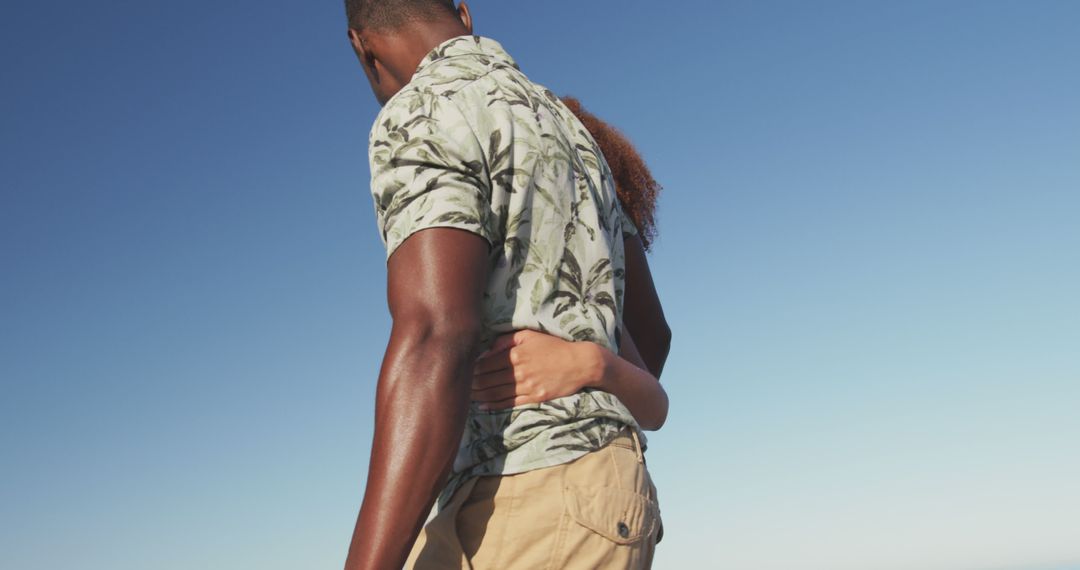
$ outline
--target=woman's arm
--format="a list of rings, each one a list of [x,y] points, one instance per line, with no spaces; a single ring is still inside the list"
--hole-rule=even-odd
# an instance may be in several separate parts
[[[626,285],[623,326],[619,356],[597,344],[589,342],[571,342],[532,330],[524,330],[497,338],[495,344],[475,363],[472,399],[487,409],[502,409],[525,404],[542,402],[569,395],[589,386],[613,393],[624,403],[644,430],[657,430],[665,423],[669,406],[668,396],[658,380],[667,357],[672,336],[654,285],[642,242],[637,235],[624,240],[626,255]]]
[[[665,423],[669,407],[668,396],[657,378],[649,371],[638,350],[629,331],[623,331],[619,355],[615,355],[610,351],[595,344],[604,362],[603,371],[592,386],[616,395],[630,411],[644,430],[659,430]]]
[[[612,393],[626,406],[643,430],[657,430],[664,424],[668,409],[668,397],[657,379],[648,371],[629,334],[624,332],[620,356],[593,342],[573,342],[535,331],[524,330],[498,338],[492,348],[476,362],[472,400],[480,402],[482,409],[503,409],[525,404],[542,402],[573,394],[585,388],[595,388]]]
[[[659,379],[669,352],[672,334],[665,317],[653,280],[642,241],[635,235],[624,240],[625,253],[626,279],[623,322],[644,362],[655,377]]]

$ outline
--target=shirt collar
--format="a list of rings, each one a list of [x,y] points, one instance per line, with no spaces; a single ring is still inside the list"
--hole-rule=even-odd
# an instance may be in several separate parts
[[[472,35],[464,35],[448,39],[434,48],[421,62],[414,73],[414,78],[420,75],[436,63],[446,59],[462,56],[478,56],[483,63],[501,63],[517,69],[516,63],[497,41],[484,37]],[[483,61],[485,58],[490,61]]]

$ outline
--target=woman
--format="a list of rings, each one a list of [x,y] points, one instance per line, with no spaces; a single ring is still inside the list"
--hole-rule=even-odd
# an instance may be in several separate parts
[[[473,486],[449,512],[453,514],[430,523],[448,530],[431,534],[458,540],[463,554],[476,568],[505,567],[506,561],[496,557],[505,537],[512,541],[532,536],[547,545],[546,539],[529,533],[539,529],[559,528],[555,542],[557,552],[573,553],[579,566],[649,568],[663,530],[656,490],[645,463],[639,429],[657,430],[665,423],[669,400],[658,379],[666,359],[671,336],[652,280],[645,253],[655,234],[654,211],[659,186],[630,142],[617,131],[584,110],[575,99],[563,99],[567,107],[581,120],[599,147],[612,174],[622,211],[625,264],[623,308],[616,335],[619,354],[591,341],[571,342],[529,329],[502,336],[476,361],[472,400],[491,411],[553,400],[590,389],[612,393],[626,408],[638,425],[626,427],[603,447],[560,466],[497,477],[476,477]],[[483,521],[482,532],[459,532],[459,521]],[[558,489],[541,500],[531,500],[538,489]]]
[[[472,399],[486,409],[501,409],[563,397],[587,388],[596,388],[615,394],[632,414],[642,429],[657,430],[664,424],[668,410],[668,398],[658,379],[666,359],[671,336],[654,286],[645,255],[655,236],[655,209],[659,186],[635,148],[625,136],[584,109],[576,99],[564,96],[563,101],[582,122],[599,145],[612,172],[622,209],[637,229],[637,235],[628,235],[625,240],[626,268],[626,290],[618,356],[597,343],[573,342],[535,331],[524,330],[499,337],[491,348],[476,363]]]

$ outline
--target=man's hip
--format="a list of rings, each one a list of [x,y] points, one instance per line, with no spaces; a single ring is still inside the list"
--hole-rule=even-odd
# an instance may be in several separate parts
[[[418,570],[457,568],[481,570],[608,568],[649,569],[661,526],[657,494],[646,467],[640,444],[632,430],[627,429],[608,445],[565,464],[514,475],[476,477],[464,483],[440,512],[426,525],[412,551],[406,568]]]

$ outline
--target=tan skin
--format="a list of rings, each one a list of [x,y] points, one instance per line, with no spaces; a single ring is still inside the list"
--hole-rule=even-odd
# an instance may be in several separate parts
[[[345,565],[345,570],[379,570],[402,567],[431,507],[447,479],[463,430],[472,389],[482,322],[482,296],[488,280],[490,244],[476,234],[449,228],[431,228],[414,233],[397,248],[387,263],[388,306],[394,323],[379,375],[375,411],[375,427],[366,488]],[[451,38],[472,33],[472,22],[467,5],[462,1],[456,18],[411,23],[395,30],[349,30],[349,38],[381,105],[408,83],[422,59],[436,46]],[[630,320],[634,307],[650,307],[649,301],[635,301],[629,296],[636,288],[630,284],[632,265],[628,254],[626,327],[638,342],[644,362],[658,373],[668,350],[649,335],[666,329],[661,312],[656,315],[661,326],[649,330],[645,318]],[[638,297],[645,298],[645,287],[638,287]]]

